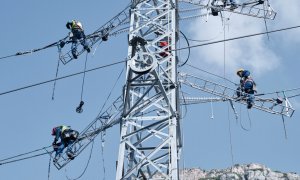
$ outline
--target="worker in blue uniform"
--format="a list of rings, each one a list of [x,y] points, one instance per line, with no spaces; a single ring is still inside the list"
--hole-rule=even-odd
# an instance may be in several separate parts
[[[70,126],[60,125],[62,126],[53,127],[51,135],[56,137],[54,139],[54,140],[52,144],[55,152],[55,156],[53,161],[56,162],[57,160],[61,155],[61,154],[66,147],[67,149],[66,153],[70,159],[74,159],[74,155],[72,151],[71,146],[77,139],[79,135],[78,131],[74,130],[71,129]],[[57,141],[61,140],[60,141],[60,142]]]
[[[242,69],[238,69],[237,71],[237,75],[241,78],[240,81],[240,85],[238,89],[237,90],[237,96],[239,97],[243,95],[246,97],[247,107],[249,109],[254,105],[254,101],[255,99],[254,95],[256,92],[256,84],[252,78],[250,76],[250,71]]]
[[[67,22],[66,27],[71,30],[70,37],[70,38],[72,41],[71,51],[74,58],[75,59],[77,59],[77,48],[78,40],[84,48],[89,54],[90,50],[90,49],[86,40],[86,37],[81,22],[75,20],[71,20],[73,21]]]

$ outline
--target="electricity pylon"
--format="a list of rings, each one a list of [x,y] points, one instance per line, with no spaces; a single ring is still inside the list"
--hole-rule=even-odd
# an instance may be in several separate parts
[[[177,68],[178,62],[176,51],[179,31],[178,26],[178,0],[132,0],[129,6],[90,36],[90,45],[105,39],[114,29],[123,24],[130,18],[130,26],[128,40],[129,44],[127,60],[126,79],[122,99],[118,98],[105,112],[101,114],[82,131],[78,140],[72,146],[73,153],[77,156],[95,139],[98,134],[115,125],[120,124],[120,137],[116,180],[151,179],[164,179],[175,180],[179,179],[179,173],[178,162],[182,145],[181,128],[180,104],[188,103],[186,99],[180,103],[179,92],[179,83],[184,84],[219,97],[201,101],[205,102],[220,101],[238,101],[232,94],[237,91],[203,79],[205,85],[190,82],[188,76],[179,75]],[[265,9],[260,9],[248,4],[239,5],[235,10],[230,9],[224,4],[211,6],[209,0],[203,5],[203,0],[190,0],[186,2],[206,10],[205,14],[217,15],[222,11],[228,11],[259,18],[274,19],[276,14],[271,8]],[[292,116],[294,110],[287,100],[272,99],[267,101],[273,106],[265,106],[265,101],[259,106],[254,106],[254,108],[276,114]],[[59,170],[71,161],[64,153],[54,164]],[[61,59],[65,64],[73,59],[67,52]],[[252,1],[266,8],[269,1]],[[239,103],[245,103],[244,99],[239,99]],[[209,82],[213,89],[206,86]],[[192,103],[197,103],[199,99],[195,99]],[[248,7],[249,11],[243,12]]]
[[[178,37],[177,20],[177,0],[153,0],[140,2],[135,0],[132,3],[130,22],[129,43],[126,82],[124,90],[124,106],[121,124],[121,129],[119,150],[116,179],[151,179],[160,177],[164,179],[178,179],[178,159],[181,146],[180,117],[178,97],[177,64],[176,51],[171,51],[176,49]]]

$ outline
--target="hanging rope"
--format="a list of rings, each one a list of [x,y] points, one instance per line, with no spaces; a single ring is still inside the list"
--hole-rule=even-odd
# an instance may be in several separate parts
[[[285,139],[287,139],[287,134],[285,122],[284,116],[282,114],[282,119],[284,130],[285,135]]]
[[[234,158],[233,151],[232,136],[231,125],[229,113],[229,105],[228,107],[228,113],[227,111],[228,117],[228,128],[229,132],[228,130],[229,133],[230,147],[231,161],[233,167],[234,164]]]
[[[81,178],[85,173],[89,165],[89,163],[91,159],[92,153],[93,151],[94,139],[92,141],[92,147],[91,148],[89,157],[85,168],[83,172],[76,178],[71,178],[67,176],[69,175],[66,174],[66,177],[68,180],[77,180]],[[65,174],[66,172],[67,173],[67,168],[66,170],[65,168]]]
[[[101,150],[102,160],[103,166],[102,164],[103,168],[103,180],[107,179],[106,178],[106,170],[105,166],[104,151],[104,147],[105,139],[106,131],[102,131],[101,134]]]
[[[48,167],[48,180],[50,180],[50,176],[51,164],[52,156],[50,155]]]
[[[183,64],[182,64],[178,66],[181,67],[185,65],[188,61],[190,57],[191,50],[189,47],[188,51],[188,55],[187,58]],[[190,45],[189,41],[185,35],[181,30],[180,32],[183,36],[185,39],[188,46],[190,46]]]
[[[82,84],[81,91],[81,98],[79,106],[76,108],[76,112],[78,113],[82,113],[83,111],[82,106],[83,108],[84,103],[83,99],[84,85],[85,81],[86,69],[88,57],[88,53],[86,53],[86,58],[84,67]]]
[[[240,119],[240,125],[242,129],[246,131],[250,131],[250,130],[252,127],[252,122],[250,118],[249,111],[247,108],[248,118],[249,124],[249,128],[245,128],[245,127],[242,122],[242,119]]]
[[[56,86],[56,82],[58,75],[59,67],[60,63],[60,59],[58,59],[57,67],[56,71],[55,80],[53,86],[52,96],[52,100],[54,100],[55,90]]]

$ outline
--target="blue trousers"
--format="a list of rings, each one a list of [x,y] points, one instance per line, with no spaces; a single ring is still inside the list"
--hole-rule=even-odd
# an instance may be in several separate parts
[[[58,157],[60,157],[64,149],[67,147],[67,151],[65,152],[72,152],[71,145],[76,140],[70,140],[72,139],[65,141],[63,141],[57,149],[56,151],[55,158]]]
[[[248,105],[251,105],[249,104],[254,105],[254,101],[255,99],[254,94],[247,94],[247,98],[246,96],[247,99],[246,100]]]
[[[87,49],[88,47],[88,43],[86,41],[84,32],[79,30],[74,30],[72,31],[73,35],[72,40],[71,50],[73,55],[76,54],[77,49],[76,51],[76,48],[79,40],[80,44],[85,48],[83,49]]]

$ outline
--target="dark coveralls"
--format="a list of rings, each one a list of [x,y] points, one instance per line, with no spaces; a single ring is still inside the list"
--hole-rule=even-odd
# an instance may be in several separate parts
[[[242,92],[248,93],[244,96],[246,97],[247,107],[249,109],[254,105],[254,101],[255,99],[254,95],[256,92],[255,88],[254,88],[256,84],[255,84],[254,80],[250,77],[250,72],[248,70],[244,70],[242,73],[241,81],[240,82],[240,86],[237,90],[237,95],[239,98],[242,94]]]
[[[79,40],[80,43],[84,48],[88,52],[90,52],[90,48],[88,47],[88,43],[86,41],[86,37],[84,33],[84,31],[82,27],[80,22],[76,21],[73,20],[72,22],[68,22],[66,25],[67,28],[71,30],[72,34],[72,36],[70,37],[72,41],[71,51],[74,58],[77,59],[77,50],[76,48]]]
[[[67,153],[69,157],[69,155],[73,155],[72,151],[71,150],[71,146],[75,141],[78,137],[79,133],[76,131],[71,129],[67,126],[57,126],[59,127],[55,127],[55,132],[54,136],[55,136],[53,143],[52,142],[53,146],[58,146],[55,150],[56,152],[54,160],[55,160],[60,156],[64,149],[64,148],[68,147],[67,148],[66,154]],[[57,142],[60,138],[60,142],[58,144]]]

